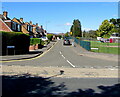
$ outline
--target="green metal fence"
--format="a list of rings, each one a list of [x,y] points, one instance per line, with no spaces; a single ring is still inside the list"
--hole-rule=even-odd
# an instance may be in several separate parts
[[[90,51],[91,49],[90,42],[84,41],[80,41],[80,46],[81,46],[87,50]]]
[[[101,43],[100,41],[90,40],[85,40],[82,38],[78,39],[74,37],[69,37],[69,39],[73,39],[75,43],[76,43],[85,49],[89,51],[101,53],[117,54],[119,54],[120,56],[120,43]]]
[[[74,38],[74,42],[78,44],[85,49],[89,51],[91,50],[91,46],[90,42],[86,41],[84,41]]]

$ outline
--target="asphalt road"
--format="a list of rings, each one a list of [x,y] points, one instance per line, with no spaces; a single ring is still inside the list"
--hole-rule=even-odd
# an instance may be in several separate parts
[[[109,68],[113,67],[118,66],[118,62],[114,61],[107,60],[95,58],[93,58],[85,56],[81,56],[76,53],[75,54],[74,48],[76,47],[70,46],[64,46],[62,40],[61,40],[57,42],[52,49],[40,57],[34,59],[19,61],[7,62],[3,62],[2,65],[12,65],[33,66],[50,67],[62,67],[79,68]],[[51,78],[55,84],[59,84],[63,82],[67,88],[67,90],[65,91],[69,92],[74,91],[78,89],[85,89],[92,88],[97,92],[101,91],[97,88],[97,86],[102,85],[113,85],[119,82],[117,78]]]
[[[97,68],[109,68],[113,67],[118,66],[118,62],[113,61],[94,58],[89,57],[85,56],[81,56],[75,53],[74,48],[76,47],[70,46],[65,46],[63,45],[63,41],[61,40],[59,41],[58,41],[52,49],[42,56],[35,59],[27,60],[19,61],[7,62],[1,63],[4,65],[20,65],[25,66],[23,65],[28,66],[40,66],[51,67],[49,66],[54,67],[64,67],[79,68],[92,68],[90,67]]]
[[[59,84],[64,83],[66,90],[64,91],[68,92],[77,91],[79,89],[85,90],[88,89],[92,89],[96,92],[102,92],[100,91],[102,90],[97,87],[102,85],[103,86],[113,86],[118,83],[119,83],[117,78],[52,78],[52,81],[55,82],[55,85],[61,85]]]

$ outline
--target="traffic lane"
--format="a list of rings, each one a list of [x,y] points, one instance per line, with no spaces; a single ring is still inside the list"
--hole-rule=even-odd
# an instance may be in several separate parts
[[[101,90],[97,87],[101,85],[106,86],[112,86],[118,83],[118,78],[51,78],[53,82],[55,82],[56,85],[58,85],[62,83],[64,83],[64,84],[67,89],[67,90],[64,91],[68,92],[77,91],[79,89],[85,90],[88,89],[92,89],[96,91],[94,92],[101,92]]]
[[[20,61],[10,62],[4,62],[3,65],[18,65],[27,66],[25,65],[30,66],[28,65],[37,66],[44,66],[49,67],[50,66],[61,67],[65,67],[63,66],[67,67],[71,67],[70,66],[66,61],[67,60],[63,59],[59,53],[60,49],[61,51],[61,45],[59,40],[58,43],[56,45],[55,44],[53,48],[41,57],[34,59]]]
[[[118,66],[118,62],[105,60],[101,59],[94,58],[88,57],[83,55],[83,56],[77,54],[70,48],[75,48],[71,46],[63,46],[65,45],[61,46],[64,48],[61,50],[62,55],[64,55],[64,57],[68,60],[74,65],[77,67],[86,66],[90,66],[91,67],[92,66],[97,67],[95,66],[100,67],[104,67],[102,66],[107,67],[112,67],[110,66],[115,67],[116,66],[117,67]]]
[[[7,63],[3,63],[3,65],[24,65],[22,66],[26,65],[39,66],[46,66],[50,67],[48,66],[64,67],[93,67],[94,65],[94,67],[98,66],[96,67],[114,66],[118,65],[118,63],[110,61],[108,61],[92,58],[87,57],[83,56],[80,56],[76,54],[76,53],[71,50],[71,47],[73,46],[63,46],[63,42],[61,39],[51,50],[41,57],[33,60],[34,59],[21,61]],[[61,51],[61,55],[60,53]]]

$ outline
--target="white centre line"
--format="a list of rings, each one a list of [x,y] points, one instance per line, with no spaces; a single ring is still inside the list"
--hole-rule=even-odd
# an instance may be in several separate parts
[[[71,66],[75,68],[75,66],[68,60],[66,60]],[[59,52],[64,59],[65,59],[65,57],[62,53],[61,51]]]
[[[64,58],[65,59],[64,55],[60,55]]]
[[[58,53],[62,54],[61,51]]]
[[[68,60],[67,61],[72,67],[76,67]]]

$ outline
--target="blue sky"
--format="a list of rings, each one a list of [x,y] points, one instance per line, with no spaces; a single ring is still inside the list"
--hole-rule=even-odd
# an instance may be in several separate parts
[[[11,19],[15,18],[14,17],[18,18],[18,19],[22,17],[24,20],[24,22],[28,22],[31,21],[35,24],[38,23],[39,25],[43,25],[44,28],[47,29],[48,32],[55,33],[64,33],[70,30],[71,25],[74,19],[79,19],[81,23],[82,27],[82,30],[88,30],[92,29],[94,30],[98,29],[98,28],[102,21],[106,19],[117,18],[118,16],[118,2],[2,2],[2,10],[8,11],[8,14]]]

